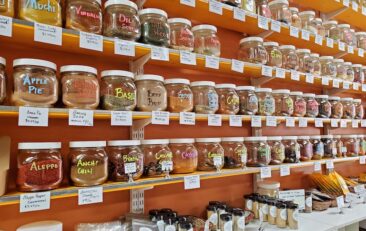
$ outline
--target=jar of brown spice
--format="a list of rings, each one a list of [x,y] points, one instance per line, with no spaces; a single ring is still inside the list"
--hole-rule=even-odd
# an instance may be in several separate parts
[[[193,94],[191,89],[190,88],[190,81],[187,79],[173,78],[175,79],[166,79],[165,82],[165,87],[167,91],[168,107],[168,111],[173,112],[191,112],[193,109]]]
[[[164,78],[160,76],[156,75],[140,75],[136,77],[136,82],[135,82],[137,89],[137,109],[140,111],[163,111],[167,109],[167,92],[163,82],[164,82]]]
[[[235,90],[236,86],[233,84],[216,84],[215,87],[216,91],[218,95],[219,102],[219,106],[218,113],[221,114],[231,114],[236,115],[239,111],[239,97]]]

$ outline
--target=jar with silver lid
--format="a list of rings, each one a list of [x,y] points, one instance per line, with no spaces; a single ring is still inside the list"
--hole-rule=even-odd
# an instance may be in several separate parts
[[[236,89],[236,91],[239,97],[240,107],[240,114],[247,115],[255,115],[258,111],[258,98],[255,93],[255,87],[251,86],[238,86]]]
[[[257,88],[255,91],[257,95],[258,99],[259,108],[258,113],[260,115],[266,116],[270,116],[274,114],[275,112],[275,101],[272,95],[272,89],[268,88]]]
[[[215,89],[215,83],[211,81],[197,81],[191,83],[191,87],[193,94],[194,106],[194,110],[196,113],[209,114],[215,114],[219,107],[218,99],[218,95]]]
[[[362,100],[360,99],[354,99],[353,101],[355,108],[355,119],[363,119],[364,117],[364,108],[362,102]]]
[[[280,46],[279,48],[282,54],[283,62],[283,68],[287,69],[298,70],[299,66],[299,60],[297,55],[295,46],[289,45],[282,45],[284,46]]]

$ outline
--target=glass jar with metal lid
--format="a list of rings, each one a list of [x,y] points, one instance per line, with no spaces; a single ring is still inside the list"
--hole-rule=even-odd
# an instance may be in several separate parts
[[[287,206],[286,204],[281,202],[277,202],[276,207],[277,207],[276,216],[276,226],[279,228],[286,228],[287,226],[287,218],[288,220],[287,211]]]
[[[102,33],[102,11],[101,0],[88,0],[84,1],[78,0],[69,0],[67,2],[65,11],[66,13],[66,21],[65,28],[91,33],[100,34]],[[130,2],[133,4],[135,3]]]
[[[209,25],[197,25],[192,28],[192,31],[194,35],[194,52],[205,55],[214,56],[219,57],[221,53],[221,44],[218,36],[217,35],[217,29],[215,26]]]
[[[272,198],[278,198],[280,189],[280,183],[275,181],[260,181],[262,182],[258,182],[258,187],[256,193],[257,193],[262,196]]]
[[[323,25],[325,29],[325,36],[334,40],[338,40],[339,39],[339,35],[338,22],[334,20],[330,21],[327,21],[323,22]]]
[[[298,204],[292,203],[287,205],[287,212],[288,218],[287,220],[289,229],[297,230],[299,226],[298,224],[299,222],[299,208]]]
[[[333,62],[333,57],[331,56],[323,56],[319,58],[321,65],[321,75],[323,76],[336,77],[337,73],[336,65]]]
[[[338,27],[340,35],[339,40],[349,45],[353,45],[353,40],[351,31],[350,26],[349,24],[339,24]]]
[[[289,8],[289,2],[286,0],[275,0],[270,2],[269,2],[268,6],[269,6],[272,16],[272,19],[285,23],[290,25],[291,23],[291,16],[292,16],[291,12]]]
[[[313,155],[313,145],[310,141],[310,136],[298,136],[298,142],[300,146],[300,161],[309,161],[312,159]]]
[[[343,115],[343,105],[340,101],[340,97],[336,96],[329,96],[329,98],[328,98],[331,105],[331,118],[341,119]]]
[[[280,50],[279,49],[279,44],[276,42],[264,42],[263,44],[266,49],[268,56],[267,65],[272,66],[278,67],[282,67],[282,54]]]
[[[165,87],[167,91],[168,106],[167,110],[171,112],[190,112],[192,111],[194,106],[193,103],[193,93],[191,89],[190,88],[190,81],[187,79],[173,78],[175,79],[166,79],[165,82]]]
[[[315,12],[313,11],[302,11],[304,12],[300,12],[299,15],[301,19],[302,23],[302,29],[304,29],[315,34],[317,34],[317,28],[314,27],[311,23],[311,22],[315,17]]]
[[[354,99],[353,101],[355,108],[355,117],[353,118],[358,119],[363,119],[364,117],[364,108],[362,102],[362,100],[360,99]]]
[[[294,111],[294,107],[292,98],[290,96],[290,90],[282,89],[278,89],[280,90],[274,90],[273,89],[272,94],[275,100],[275,115],[278,116],[290,116],[292,115]]]
[[[323,24],[323,20],[320,18],[314,18],[310,23],[311,27],[312,27],[316,28],[317,32],[317,34],[323,36],[323,38],[326,34],[325,28],[324,28]]]
[[[337,153],[336,144],[333,138],[333,135],[322,135],[321,138],[322,143],[323,141],[324,147],[324,158],[335,158]]]
[[[303,97],[303,93],[301,92],[295,91],[297,92],[290,92],[290,97],[292,98],[293,104],[293,116],[300,117],[304,117],[306,114],[306,101]]]
[[[272,18],[272,15],[270,9],[268,5],[268,0],[255,0],[256,4],[255,3],[256,7],[256,12],[257,14],[268,18]]]
[[[321,73],[321,66],[319,56],[319,55],[320,54],[312,53],[310,55],[311,62],[313,63],[314,69],[313,74],[316,75],[320,75]]]
[[[352,82],[354,81],[354,71],[352,67],[352,63],[350,62],[344,62],[344,66],[346,70],[346,79],[344,80]]]
[[[247,62],[261,64],[266,64],[268,59],[268,54],[263,44],[263,39],[260,37],[248,37],[240,40],[240,46],[238,55],[238,59]]]
[[[283,163],[285,159],[285,147],[282,142],[282,137],[280,136],[273,136],[271,137],[267,137],[267,141],[269,146],[270,146],[271,152],[271,158],[270,165],[278,165]]]
[[[291,13],[291,23],[290,23],[291,25],[296,27],[300,29],[302,28],[302,24],[301,19],[299,15],[299,9],[295,7],[290,7],[289,9]]]
[[[355,118],[356,110],[355,111],[355,106],[353,102],[353,98],[341,98],[340,100],[343,105],[343,117],[341,118],[347,119],[351,119]]]
[[[235,90],[237,85],[233,84],[216,84],[215,87],[216,91],[218,95],[219,103],[219,108],[217,112],[220,114],[230,114],[234,115],[238,113],[239,111],[240,104],[239,99],[239,97]]]
[[[198,153],[198,170],[203,171],[208,171],[213,170],[220,171],[224,166],[224,150],[220,143],[222,139],[218,138],[198,138],[194,141],[196,141],[195,145],[197,149]]]
[[[298,70],[305,73],[313,73],[314,71],[314,66],[312,61],[310,55],[311,54],[309,49],[299,49],[295,51],[298,57],[299,61],[299,68]]]
[[[195,140],[193,139],[170,139],[169,142],[169,147],[172,152],[173,158],[173,167],[174,165],[173,173],[180,174],[191,173],[196,171],[198,164],[198,152],[194,145]]]
[[[247,160],[247,149],[244,144],[244,138],[242,137],[223,137],[225,138],[221,138],[221,144],[224,150],[225,158],[225,168],[243,168],[246,166]]]
[[[298,70],[299,66],[299,60],[297,55],[295,46],[289,45],[282,45],[284,46],[280,46],[279,48],[282,54],[283,62],[283,68],[287,69]]]
[[[272,95],[272,89],[268,88],[257,88],[255,91],[257,95],[258,99],[258,103],[259,107],[258,114],[261,115],[266,116],[270,116],[274,114],[275,112],[275,100]]]
[[[336,78],[343,80],[346,79],[347,74],[346,71],[344,64],[344,60],[342,59],[333,59],[333,63],[335,66],[337,74],[336,73]]]
[[[7,95],[6,86],[7,83],[6,78],[6,70],[5,72],[6,60],[4,58],[0,57],[0,103],[1,105],[4,101]]]
[[[331,105],[329,101],[328,100],[329,96],[327,95],[316,95],[315,98],[317,101],[319,105],[319,113],[318,117],[323,118],[330,118],[332,110],[331,109]]]
[[[20,0],[17,5],[18,5],[18,11],[17,15],[19,19],[21,19],[32,22],[36,22],[50,25],[55,26],[62,26],[62,0],[47,1],[43,2],[44,1],[38,1]]]
[[[255,87],[251,86],[238,86],[236,89],[236,91],[239,97],[240,105],[240,114],[247,115],[255,115],[258,111],[258,99],[255,93]]]
[[[336,144],[337,152],[337,157],[345,157],[347,152],[347,148],[345,147],[341,137],[341,135],[334,135],[333,137]]]
[[[282,141],[285,147],[285,158],[284,162],[287,163],[298,163],[300,160],[300,146],[298,142],[297,144],[297,136],[283,136],[282,139],[284,141]]]
[[[191,21],[187,19],[183,18],[169,18],[168,21],[170,28],[170,47],[174,49],[181,50],[193,51],[194,49],[194,37],[193,33],[191,29]]]
[[[315,98],[315,94],[309,93],[305,93],[307,94],[303,94],[303,96],[306,101],[306,117],[311,117],[313,118],[318,116],[319,114],[319,104]]]
[[[364,82],[364,74],[362,70],[362,65],[360,64],[356,64],[352,65],[352,66],[354,73],[354,80],[352,81],[363,84]]]
[[[342,140],[347,151],[346,156],[349,157],[353,157],[358,156],[360,149],[359,144],[357,140],[357,135],[343,135],[342,138]]]
[[[163,111],[167,109],[167,93],[166,89],[164,85],[164,78],[160,76],[156,75],[138,75],[135,82],[137,89],[137,110],[142,111]]]
[[[143,175],[147,177],[158,177],[162,176],[169,177],[169,172],[174,171],[173,160],[173,155],[168,145],[170,140],[166,139],[151,139],[149,140],[141,140],[141,147],[144,154],[144,170]]]
[[[170,43],[170,30],[169,25],[167,21],[168,16],[166,12],[162,10],[153,8],[146,8],[138,12],[140,20],[141,26],[141,38],[140,40],[144,43],[150,44],[158,46],[169,47]]]
[[[248,154],[247,166],[252,167],[261,167],[268,166],[271,160],[271,151],[269,146],[267,143],[267,137],[249,137],[245,138],[245,144],[247,148]]]
[[[366,66],[362,66],[362,70],[364,78],[366,78]]]
[[[366,32],[357,32],[355,33],[357,40],[357,47],[359,48],[366,49]]]
[[[191,87],[193,94],[194,106],[194,110],[196,113],[209,114],[215,114],[219,107],[218,99],[218,95],[215,89],[215,83],[210,81],[197,81],[191,83]]]
[[[321,136],[310,136],[310,139],[313,145],[313,155],[312,159],[315,160],[319,160],[323,158],[324,154],[324,145],[322,141],[321,140]]]

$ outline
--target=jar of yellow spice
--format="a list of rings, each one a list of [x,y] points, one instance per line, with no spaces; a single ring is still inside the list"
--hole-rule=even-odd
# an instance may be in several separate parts
[[[18,7],[18,14],[19,18],[28,21],[35,22],[57,26],[62,26],[62,13],[61,0],[20,0]]]

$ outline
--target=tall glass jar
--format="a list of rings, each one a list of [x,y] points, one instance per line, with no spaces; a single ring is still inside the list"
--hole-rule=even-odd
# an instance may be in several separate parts
[[[321,66],[319,56],[319,54],[313,53],[311,55],[310,53],[310,58],[313,64],[311,64],[315,67],[314,68],[313,74],[316,75],[320,75],[321,73]]]
[[[238,59],[247,62],[259,64],[266,64],[268,59],[268,54],[263,44],[263,39],[260,37],[248,37],[240,40],[240,46],[238,55]]]
[[[221,53],[221,44],[218,36],[217,35],[217,29],[215,26],[209,25],[197,25],[192,28],[192,31],[194,35],[194,52],[200,54],[219,57]]]
[[[350,26],[349,24],[339,24],[338,27],[340,35],[339,40],[349,45],[353,45],[353,39],[351,31]]]
[[[194,110],[196,113],[209,114],[215,114],[216,112],[219,108],[218,95],[215,89],[215,83],[210,81],[197,81],[191,83],[191,88],[193,93],[194,105]]]
[[[335,158],[337,153],[336,144],[333,138],[333,135],[322,135],[321,138],[322,143],[323,141],[324,147],[324,158]]]
[[[291,25],[296,27],[300,29],[302,28],[302,24],[301,19],[299,15],[299,9],[295,7],[290,7],[289,10],[290,8],[291,16]]]
[[[306,114],[306,101],[303,97],[303,93],[301,92],[290,92],[290,97],[292,98],[293,104],[293,110],[294,108],[293,116],[300,117],[304,117]]]
[[[360,147],[359,155],[362,156],[366,155],[366,144],[365,135],[358,135],[358,136]]]
[[[277,67],[282,67],[282,54],[280,50],[279,49],[279,44],[276,42],[264,42],[263,44],[267,52],[268,56],[267,65]]]
[[[282,137],[280,136],[274,136],[270,137],[267,137],[267,141],[269,146],[271,150],[271,158],[270,165],[278,165],[283,163],[285,159],[285,147],[282,142]]]
[[[352,40],[352,46],[356,47],[355,46],[357,47],[357,38],[355,34],[355,29],[351,29],[350,32],[351,32]]]
[[[314,118],[318,116],[319,114],[319,104],[315,98],[315,94],[307,93],[308,94],[303,94],[303,96],[306,101],[306,117],[310,117]]]
[[[354,73],[354,80],[352,81],[363,84],[364,82],[364,74],[362,70],[362,65],[360,64],[356,64],[352,65],[352,66]]]
[[[289,8],[289,2],[286,0],[275,0],[268,3],[271,13],[272,17],[271,18],[273,19],[290,25],[291,23],[291,16],[292,16],[291,12]]]
[[[36,22],[50,25],[55,26],[62,26],[62,1],[58,0],[48,1],[46,2],[38,0],[28,1],[30,0],[20,0],[18,3],[18,17],[21,19],[32,22]]]
[[[283,68],[287,69],[298,70],[299,66],[299,60],[297,55],[296,52],[295,46],[289,45],[284,45],[279,47],[282,54],[283,62]]]
[[[300,160],[300,146],[298,142],[297,144],[297,136],[284,136],[283,138],[282,136],[284,147],[285,145],[285,163],[298,163]]]
[[[343,135],[342,138],[342,140],[347,151],[346,156],[349,157],[353,157],[358,156],[360,149],[359,144],[357,141],[357,135]]]
[[[166,79],[165,82],[165,87],[167,91],[168,107],[168,111],[173,112],[190,112],[192,111],[194,106],[193,103],[193,93],[191,89],[190,88],[190,81],[187,79]]]
[[[191,29],[191,21],[187,19],[183,18],[170,18],[172,19],[168,19],[168,21],[170,28],[170,42],[171,40],[170,46],[171,48],[179,50],[193,51],[194,49],[194,37],[193,33]]]
[[[329,96],[327,95],[316,95],[315,98],[317,101],[319,105],[319,113],[318,117],[323,118],[330,118],[332,112],[331,108],[332,109],[330,102],[328,100]]]
[[[136,77],[136,82],[135,82],[137,89],[137,110],[142,111],[165,111],[167,108],[167,92],[163,82],[164,82],[164,78],[160,76],[156,75],[141,75]]]
[[[255,115],[258,111],[258,99],[255,93],[255,87],[251,86],[238,86],[236,89],[236,91],[239,97],[240,105],[240,109],[239,113],[245,115]]]
[[[304,12],[300,12],[299,15],[301,19],[302,23],[302,29],[306,30],[315,34],[317,34],[317,28],[314,27],[311,23],[311,22],[315,17],[315,12],[313,11],[302,11]]]
[[[355,33],[357,40],[357,47],[359,48],[366,49],[366,32],[357,32]]]
[[[341,98],[340,100],[343,105],[343,117],[341,118],[348,119],[354,119],[355,117],[356,112],[354,103],[353,102],[353,98]]]
[[[222,139],[218,138],[198,138],[197,137],[195,146],[196,146],[198,153],[198,170],[203,171],[208,171],[213,170],[220,171],[224,166],[224,150],[220,143]]]
[[[298,136],[298,142],[300,146],[300,160],[303,161],[309,161],[312,159],[313,155],[313,145],[310,141],[310,136]]]
[[[329,98],[328,98],[331,105],[331,109],[332,113],[331,114],[331,118],[341,119],[343,115],[343,105],[340,101],[340,97],[336,96],[329,96]]]
[[[258,15],[261,15],[268,18],[272,18],[272,15],[270,9],[268,5],[268,0],[255,0],[256,4],[256,11]]]
[[[237,85],[233,84],[216,84],[215,87],[216,91],[218,95],[219,103],[219,108],[217,112],[220,114],[230,114],[234,115],[238,113],[239,111],[240,104],[239,99],[239,97],[235,90]]]
[[[14,17],[14,1],[12,0],[7,0],[0,2],[0,15],[1,15],[9,17]]]
[[[194,145],[194,139],[170,139],[169,142],[169,147],[172,152],[173,158],[173,164],[174,168],[173,173],[178,174],[182,174],[195,172],[197,168],[198,164],[198,154],[197,150]]]
[[[5,72],[6,60],[4,58],[0,57],[0,103],[1,105],[4,101],[7,95],[6,86],[7,83],[6,78],[6,70]]]
[[[336,73],[336,78],[343,80],[346,79],[347,74],[344,64],[344,60],[342,59],[334,59],[333,62],[334,66],[335,64],[337,75]]]
[[[341,138],[341,135],[335,135],[333,136],[336,143],[337,153],[337,157],[345,157],[347,152],[347,148],[345,147],[343,142]]]
[[[140,40],[144,43],[150,44],[158,46],[169,47],[170,43],[170,30],[169,25],[167,21],[168,16],[166,12],[162,10],[153,8],[146,8],[138,12],[141,24],[141,38]]]
[[[354,81],[354,71],[352,67],[352,63],[348,62],[344,62],[344,66],[346,70],[346,79],[344,80],[352,82]]]
[[[66,22],[65,27],[67,28],[90,33],[101,34],[102,32],[102,13],[101,0],[88,0],[84,1],[80,0],[68,0],[66,7]],[[133,4],[135,3],[130,2]]]
[[[261,115],[266,116],[270,116],[274,114],[275,112],[275,101],[272,95],[272,89],[268,88],[257,88],[255,91],[257,95],[258,99],[258,103],[259,107],[258,114]]]
[[[364,78],[366,78],[366,66],[362,66],[362,70]]]
[[[335,64],[333,62],[333,57],[331,56],[323,56],[319,58],[321,65],[321,75],[323,76],[336,77],[337,73],[337,69]]]
[[[271,151],[269,146],[267,143],[267,137],[248,137],[246,138],[245,139],[245,144],[247,148],[248,152],[248,159],[247,166],[252,167],[261,167],[268,166],[271,160]]]
[[[315,28],[316,28],[317,32],[317,34],[323,36],[323,38],[326,34],[325,28],[324,28],[322,19],[320,18],[314,18],[310,23],[311,26]]]
[[[353,118],[358,119],[363,119],[364,117],[364,108],[362,102],[362,100],[360,99],[354,99],[353,101],[355,108],[355,117]]]
[[[221,138],[221,144],[224,150],[225,158],[225,168],[242,168],[246,166],[247,160],[247,149],[244,144],[244,138],[242,137],[224,137],[226,138]]]
[[[299,49],[295,51],[298,57],[299,61],[299,68],[298,70],[305,73],[313,73],[314,71],[314,66],[312,61],[310,55],[311,54],[309,49]]]
[[[312,159],[315,160],[319,160],[323,158],[324,154],[324,145],[322,141],[321,140],[321,136],[311,136],[310,139],[313,145],[313,155]]]
[[[278,116],[290,116],[292,115],[294,111],[294,107],[292,98],[290,96],[290,90],[282,89],[278,89],[280,90],[273,90],[272,93],[275,100],[275,115]]]
[[[170,172],[174,169],[173,160],[173,155],[168,145],[170,140],[166,139],[151,139],[149,140],[141,140],[141,147],[144,154],[144,170],[143,175],[147,177],[152,177],[169,176],[169,172]]]
[[[323,23],[323,25],[325,29],[325,36],[334,40],[338,40],[339,39],[339,35],[338,22],[333,20],[331,21],[327,21]]]

